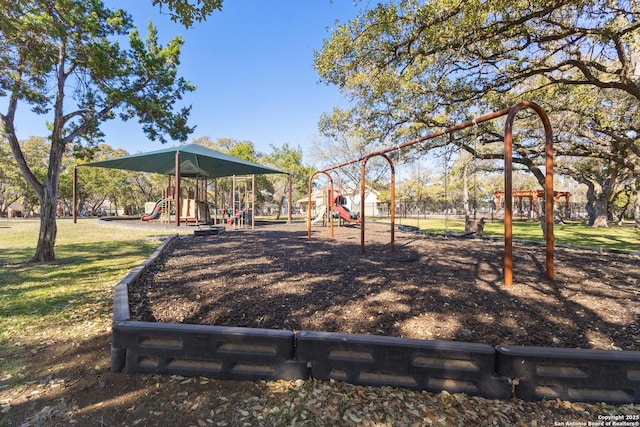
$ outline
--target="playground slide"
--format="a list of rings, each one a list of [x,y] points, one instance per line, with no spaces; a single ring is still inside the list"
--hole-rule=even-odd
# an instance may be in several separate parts
[[[317,212],[317,216],[310,222],[313,224],[315,224],[321,221],[322,221],[323,218],[326,212],[326,207],[323,205],[319,205],[316,209],[318,213]]]
[[[154,219],[156,219],[160,217],[160,215],[162,207],[163,199],[161,199],[156,202],[156,204],[153,209],[150,213],[145,213],[141,218],[142,221],[148,221]]]
[[[349,210],[342,205],[336,205],[338,206],[334,206],[334,211],[340,212],[339,213],[341,218],[345,221],[352,223],[360,223],[362,219],[358,218],[352,218],[351,213]]]

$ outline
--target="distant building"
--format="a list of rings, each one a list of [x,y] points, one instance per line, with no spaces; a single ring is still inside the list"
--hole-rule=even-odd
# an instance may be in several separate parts
[[[23,205],[17,202],[14,202],[9,205],[7,209],[7,216],[8,218],[21,217],[23,216]]]
[[[336,189],[336,193],[339,193],[347,199],[345,205],[350,211],[361,212],[360,203],[360,198],[359,189],[356,190],[352,189],[344,188],[340,190]],[[378,208],[378,198],[379,192],[367,187],[365,197],[365,207],[364,211],[367,216],[379,216],[380,212]],[[311,195],[311,211],[314,215],[318,208],[327,205],[328,188],[314,190]],[[296,206],[299,206],[301,212],[307,213],[308,196],[296,201]]]

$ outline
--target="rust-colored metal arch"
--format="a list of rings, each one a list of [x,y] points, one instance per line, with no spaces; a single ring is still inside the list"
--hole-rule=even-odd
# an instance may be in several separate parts
[[[512,150],[512,135],[513,123],[518,112],[524,108],[532,108],[540,118],[543,124],[545,132],[545,217],[546,270],[548,280],[554,280],[554,255],[553,208],[554,194],[553,171],[553,134],[549,118],[545,111],[537,104],[531,101],[523,101],[511,107],[505,123],[504,144],[505,194],[504,236],[505,240],[504,273],[504,283],[507,287],[512,285],[513,277],[512,250],[512,163],[513,159]]]
[[[390,243],[391,251],[395,251],[394,235],[395,229],[395,170],[393,161],[388,155],[383,152],[374,152],[364,157],[362,161],[361,170],[360,195],[361,211],[361,246],[360,244],[361,253],[365,253],[365,187],[365,173],[367,161],[373,157],[379,156],[385,158],[389,164],[391,172],[390,194],[391,200],[391,207],[390,211],[391,217],[391,239]]]
[[[313,173],[310,177],[308,181],[308,195],[307,216],[308,238],[311,238],[311,206],[312,184],[313,178],[317,175],[321,173],[325,174],[328,178],[330,182],[331,195],[334,191],[333,179],[330,173],[326,170],[318,170]],[[334,224],[332,210],[333,212],[333,203],[330,201],[328,201],[329,211],[330,232],[330,236],[334,238]]]

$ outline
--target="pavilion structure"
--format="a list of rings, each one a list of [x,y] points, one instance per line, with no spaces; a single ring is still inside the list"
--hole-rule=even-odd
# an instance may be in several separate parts
[[[175,207],[176,213],[174,217],[175,226],[180,226],[181,219],[180,210],[185,195],[180,186],[182,178],[191,178],[204,181],[223,177],[234,177],[234,193],[235,191],[235,176],[240,175],[285,174],[285,172],[219,152],[197,144],[187,144],[160,150],[111,159],[82,164],[75,167],[73,175],[73,221],[77,221],[77,167],[97,167],[144,172],[155,173],[169,176],[169,186],[164,197],[171,200]],[[255,191],[255,179],[253,179],[251,199],[251,210],[254,211]],[[291,175],[289,175],[289,222],[291,222]],[[201,198],[201,194],[194,194],[195,199]],[[233,193],[231,200],[236,199]],[[191,197],[187,191],[187,198]],[[202,196],[206,198],[206,191]],[[173,176],[173,185],[170,183]],[[251,214],[252,219],[256,216]]]
[[[544,201],[545,194],[545,190],[513,190],[511,193],[513,198],[518,200],[517,201],[518,212],[523,212],[527,211],[530,218],[532,213],[539,213],[539,208],[543,207],[537,202],[540,200]],[[564,198],[564,217],[570,217],[570,200],[571,192],[554,191],[554,209],[559,208],[560,206],[561,198]],[[496,191],[493,195],[496,209],[500,210],[503,205],[505,196],[505,191]],[[524,203],[524,199],[528,199],[528,210]]]

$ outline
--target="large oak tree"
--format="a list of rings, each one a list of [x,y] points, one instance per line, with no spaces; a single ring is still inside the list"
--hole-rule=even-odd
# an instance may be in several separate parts
[[[569,92],[585,87],[591,88],[590,96],[615,100],[621,93],[636,103],[640,102],[640,9],[636,0],[568,0],[515,2],[504,0],[449,0],[431,1],[399,0],[364,12],[357,18],[339,27],[316,55],[316,67],[323,82],[336,85],[350,98],[351,105],[348,111],[336,110],[321,121],[322,130],[328,135],[338,128],[357,128],[378,139],[392,138],[401,140],[420,135],[427,128],[447,126],[471,118],[480,111],[506,107],[514,100],[531,97],[548,108],[544,98],[550,94],[549,87],[557,87]],[[524,137],[516,141],[514,160],[541,178],[538,166],[541,149]],[[596,152],[581,149],[589,134],[563,140],[574,144],[564,151],[569,155],[612,157],[610,153],[621,152],[611,147]],[[485,158],[501,158],[499,151],[489,149],[476,152],[469,139],[456,137],[448,141],[436,140],[423,148],[428,149],[452,142],[475,155]],[[598,143],[618,144],[622,139],[633,141],[625,146],[632,150],[638,147],[634,129],[603,138],[600,130],[590,133],[599,137]],[[554,102],[552,108],[556,114],[564,108],[573,115],[592,116],[592,111],[575,111],[575,104]],[[499,135],[491,128],[483,142],[494,143]],[[619,157],[614,162],[629,169],[630,164]],[[583,102],[592,109],[594,103]],[[563,96],[568,101],[576,96]],[[562,92],[554,89],[554,97]]]
[[[184,93],[194,89],[187,81],[177,75],[182,40],[178,36],[162,47],[158,42],[156,29],[149,23],[147,40],[143,40],[125,10],[108,10],[100,0],[48,0],[26,1],[0,2],[0,96],[7,98],[7,110],[0,114],[0,130],[9,143],[21,172],[38,197],[41,210],[40,234],[33,262],[44,262],[55,260],[56,216],[59,178],[63,156],[67,147],[98,143],[103,136],[99,125],[110,119],[130,120],[136,117],[150,140],[184,140],[192,130],[187,124],[189,108],[173,109]],[[28,106],[36,113],[47,117],[51,132],[49,136],[50,147],[46,176],[40,180],[27,162],[16,134],[16,111]],[[122,40],[128,35],[128,47],[122,47]]]

